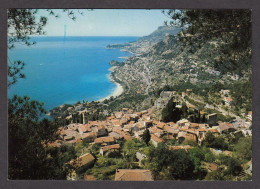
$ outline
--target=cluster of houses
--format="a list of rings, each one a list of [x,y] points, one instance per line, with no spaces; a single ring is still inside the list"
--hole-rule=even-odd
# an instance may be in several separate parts
[[[208,115],[208,123],[191,123],[189,120],[185,119],[180,120],[175,123],[173,122],[164,123],[151,118],[152,108],[139,112],[133,112],[133,110],[127,108],[123,108],[122,111],[114,113],[112,116],[107,117],[105,121],[90,121],[85,124],[70,124],[63,128],[59,128],[59,133],[62,139],[53,144],[57,146],[63,143],[75,143],[83,141],[93,144],[99,144],[103,148],[101,153],[102,155],[107,151],[119,148],[116,144],[118,140],[131,140],[134,138],[141,139],[145,130],[148,129],[151,135],[151,141],[154,146],[157,146],[159,142],[164,142],[168,140],[174,139],[181,143],[185,141],[193,141],[199,144],[203,141],[207,132],[211,132],[215,135],[219,135],[225,133],[235,133],[240,132],[244,135],[252,135],[249,125],[242,125],[234,127],[232,123],[220,122],[216,123],[217,115],[213,114]]]
[[[181,149],[188,150],[192,148],[192,146],[180,144],[184,142],[191,141],[200,145],[203,141],[205,139],[206,133],[211,133],[216,136],[226,133],[231,133],[235,135],[239,133],[245,136],[253,134],[250,128],[250,124],[233,125],[232,123],[222,122],[217,122],[217,114],[212,114],[208,115],[207,123],[193,123],[186,119],[182,119],[176,122],[177,123],[171,122],[165,123],[152,118],[153,109],[157,106],[163,107],[165,103],[159,103],[162,101],[156,100],[155,107],[139,112],[134,112],[132,109],[124,108],[120,111],[112,114],[103,121],[89,121],[85,124],[73,123],[59,129],[60,140],[50,144],[50,145],[59,147],[62,144],[73,144],[81,142],[86,142],[92,145],[97,144],[99,147],[99,152],[102,157],[112,152],[120,152],[119,140],[133,140],[134,138],[141,140],[145,130],[148,129],[151,136],[150,141],[156,148],[160,142],[166,142],[173,139],[181,145],[169,146],[169,150],[177,150]],[[134,180],[147,181],[152,180],[151,172],[148,170],[142,170],[136,169],[130,170],[126,169],[116,170],[115,180]],[[91,153],[87,153],[68,163],[80,167],[89,164],[95,161],[95,157]],[[176,93],[166,91],[161,93],[160,98],[163,99],[171,99]],[[140,163],[142,159],[146,158],[145,155],[138,152],[136,156]],[[211,169],[215,169],[214,164]]]

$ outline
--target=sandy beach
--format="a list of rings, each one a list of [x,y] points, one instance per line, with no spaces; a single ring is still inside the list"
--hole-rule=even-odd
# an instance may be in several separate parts
[[[123,88],[119,83],[115,82],[111,76],[111,74],[109,74],[109,80],[112,82],[116,84],[116,88],[111,95],[108,96],[102,99],[96,101],[102,102],[107,99],[108,99],[113,96],[114,97],[116,97],[122,94],[123,92]],[[113,67],[112,67],[108,70],[112,71],[113,69]]]

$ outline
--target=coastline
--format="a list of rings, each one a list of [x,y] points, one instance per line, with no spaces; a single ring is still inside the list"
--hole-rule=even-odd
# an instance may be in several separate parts
[[[109,99],[113,96],[114,98],[120,95],[124,92],[123,86],[115,81],[112,77],[111,74],[113,72],[114,70],[114,66],[113,66],[108,70],[111,72],[109,75],[109,77],[108,75],[110,81],[116,84],[116,88],[113,92],[113,93],[106,97],[101,99],[97,100],[98,102],[102,102],[107,99]]]

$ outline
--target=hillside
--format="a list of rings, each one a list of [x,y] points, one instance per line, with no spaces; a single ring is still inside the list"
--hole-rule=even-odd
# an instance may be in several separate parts
[[[209,40],[204,43],[198,48],[194,50],[192,46],[188,48],[184,48],[182,44],[175,35],[167,35],[161,40],[154,37],[158,33],[158,29],[148,37],[143,37],[131,45],[122,47],[122,50],[134,52],[138,52],[139,54],[130,58],[121,64],[114,66],[112,76],[125,87],[125,93],[113,103],[117,104],[119,109],[123,107],[134,107],[138,109],[144,109],[154,105],[157,93],[163,89],[173,90],[179,92],[186,92],[187,89],[192,89],[194,94],[199,96],[206,102],[211,105],[215,104],[220,106],[224,103],[224,99],[219,96],[222,89],[231,90],[231,94],[234,104],[231,108],[237,114],[245,114],[251,110],[251,64],[241,68],[238,64],[236,69],[231,66],[235,66],[229,63],[215,65],[221,54],[217,51],[222,42]],[[147,43],[153,44],[149,49]],[[138,99],[133,101],[129,99]]]
[[[181,29],[182,28],[178,27],[160,26],[160,27],[149,35],[147,36],[140,37],[137,41],[123,44],[111,44],[106,47],[109,48],[118,48],[137,54],[141,54],[146,52],[155,44],[161,41],[168,35],[175,35],[181,31]]]

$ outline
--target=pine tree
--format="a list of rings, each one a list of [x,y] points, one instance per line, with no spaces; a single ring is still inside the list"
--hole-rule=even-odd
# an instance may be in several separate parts
[[[142,138],[144,142],[148,145],[149,142],[151,138],[150,131],[147,129],[146,129],[143,134]]]

